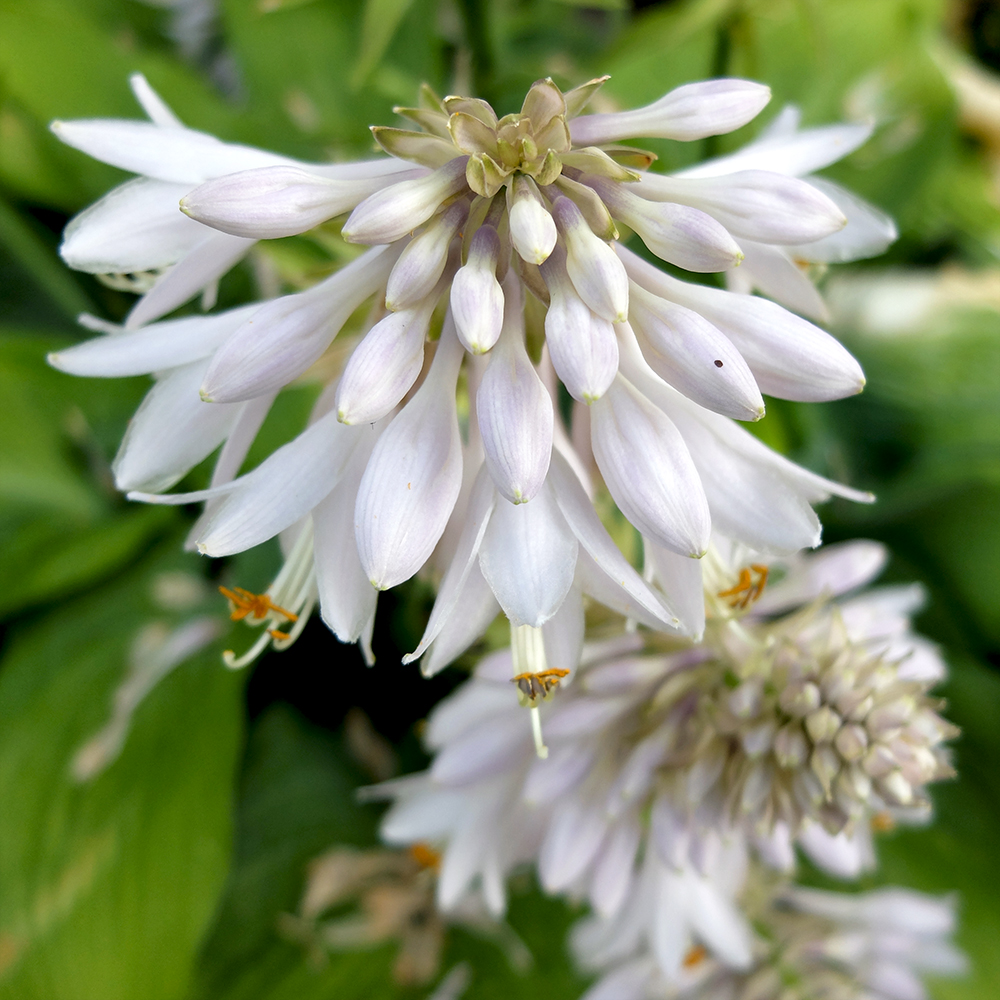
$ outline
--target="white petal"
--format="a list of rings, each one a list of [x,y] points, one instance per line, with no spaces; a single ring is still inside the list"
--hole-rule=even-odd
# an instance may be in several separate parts
[[[507,201],[511,240],[517,253],[528,263],[541,264],[548,258],[557,240],[557,232],[554,220],[543,202],[535,182],[525,174],[516,173],[512,182],[507,185]]]
[[[446,321],[432,366],[422,386],[383,433],[369,462],[358,493],[355,517],[359,556],[371,583],[381,591],[397,584],[415,574],[431,554],[445,528],[459,494],[462,477],[462,452],[455,397],[455,385],[463,351],[450,324]]]
[[[391,182],[379,177],[354,180],[327,179],[301,167],[280,165],[264,167],[228,174],[209,180],[188,193],[181,199],[180,208],[188,216],[203,224],[237,236],[259,239],[281,238],[304,232],[333,217],[353,209],[359,202]]]
[[[137,101],[154,124],[161,127],[173,127],[184,128],[183,124],[151,86],[142,73],[134,73],[129,78],[129,84]]]
[[[787,610],[798,605],[809,603],[822,595],[840,595],[867,584],[880,574],[888,560],[888,553],[884,545],[875,541],[859,539],[838,544],[825,546],[813,555],[793,562],[779,582],[769,587],[753,608],[760,613],[772,614]]]
[[[615,824],[596,864],[589,894],[593,906],[602,917],[611,918],[618,913],[625,900],[632,883],[634,866],[641,835],[640,827],[633,813],[629,813]]]
[[[618,345],[611,322],[594,314],[578,295],[565,269],[565,255],[558,245],[542,266],[542,273],[550,292],[551,301],[545,317],[546,342],[553,367],[571,395],[582,402],[590,403],[601,397],[615,376],[618,366]]]
[[[591,406],[591,439],[595,458],[613,498],[626,517],[642,532],[678,554],[698,559],[707,550],[711,529],[708,505],[694,464],[681,435],[661,410],[647,400],[619,374],[603,398]]]
[[[504,323],[500,339],[490,353],[490,360],[475,397],[477,414],[487,468],[499,492],[512,504],[527,503],[537,494],[545,480],[553,445],[553,403],[526,351],[524,340],[523,300],[519,283],[511,271],[504,299]]]
[[[636,231],[650,250],[662,259],[694,272],[718,272],[737,265],[742,258],[741,250],[725,227],[705,211],[668,201],[647,201],[645,187],[641,188],[643,196],[620,183],[599,179],[590,181],[614,217]],[[648,187],[656,191],[651,182]]]
[[[219,506],[199,541],[199,550],[215,558],[250,548],[274,536],[309,513],[337,484],[354,450],[367,437],[377,433],[369,427],[351,429],[339,424],[334,414],[328,414],[271,455],[252,471],[237,481],[237,487]]]
[[[248,253],[256,242],[203,228],[206,234],[204,239],[195,246],[165,274],[158,279],[156,283],[136,304],[128,315],[125,325],[127,329],[136,329],[159,318],[181,305],[224,274]]]
[[[620,261],[612,248],[593,232],[576,205],[566,196],[558,196],[553,203],[553,212],[557,227],[566,243],[566,270],[579,296],[595,314],[612,322],[624,321],[628,313],[628,278]]]
[[[386,293],[386,307],[395,311],[416,305],[433,291],[445,268],[451,242],[468,215],[468,203],[463,200],[455,203],[434,219],[421,234],[414,238],[403,250],[388,279]]]
[[[542,626],[545,656],[548,667],[573,671],[579,665],[582,652],[584,635],[584,613],[582,595],[578,588],[574,587],[564,600],[558,612]]]
[[[193,316],[160,323],[135,331],[129,331],[86,315],[80,317],[81,325],[93,330],[101,330],[105,335],[48,355],[48,360],[54,367],[71,374],[94,377],[121,377],[152,373],[206,358],[260,306],[253,304],[210,316]]]
[[[483,225],[476,232],[471,241],[467,262],[456,273],[452,282],[450,301],[457,332],[464,346],[474,354],[481,354],[491,349],[499,337],[502,328],[504,312],[504,293],[495,275],[500,254],[500,240],[493,226]]]
[[[339,419],[348,424],[358,424],[380,419],[391,411],[409,391],[422,370],[425,342],[437,296],[433,294],[416,306],[386,315],[368,332],[352,353],[339,383],[336,402]]]
[[[193,186],[226,173],[279,164],[295,164],[292,160],[255,148],[225,143],[208,134],[185,128],[164,128],[154,124],[138,121],[107,119],[54,121],[50,128],[61,141],[97,159],[130,172],[165,181]]]
[[[841,398],[858,392],[864,387],[864,376],[856,360],[829,334],[773,303],[755,296],[741,295],[678,281],[652,267],[624,248],[619,249],[633,279],[654,293],[697,311],[727,336],[744,357],[763,392],[783,398],[805,401],[821,401]]]
[[[398,182],[368,197],[354,210],[342,229],[342,235],[347,241],[370,245],[391,243],[401,238],[429,219],[446,199],[467,189],[465,170],[467,157],[459,157],[422,178]]]
[[[484,634],[501,610],[497,601],[482,575],[477,562],[474,562],[454,608],[431,645],[421,666],[421,671],[425,677],[432,677],[454,661]]]
[[[224,402],[249,398],[280,388],[302,373],[321,356],[355,309],[384,283],[393,260],[392,252],[376,247],[342,268],[329,278],[305,292],[281,297],[263,305],[213,356],[202,390],[206,399]]]
[[[569,887],[583,872],[594,858],[601,846],[607,827],[607,822],[598,809],[585,807],[577,798],[570,798],[556,806],[538,857],[539,876],[545,890],[550,893],[560,892]]]
[[[502,499],[498,501],[480,548],[480,569],[512,625],[540,626],[557,612],[572,585],[577,555],[577,542],[562,516],[548,488],[543,488],[531,503],[515,505]]]
[[[598,518],[585,492],[566,462],[559,453],[555,451],[550,467],[549,482],[561,511],[571,529],[590,558],[585,560],[581,551],[577,566],[585,575],[585,591],[621,613],[655,627],[672,629],[676,627],[677,619],[627,562]],[[602,592],[595,593],[597,586]]]
[[[207,230],[180,212],[178,201],[188,191],[185,186],[144,179],[137,179],[119,186],[71,220],[64,233],[60,254],[70,267],[92,273],[125,273],[151,270],[173,264],[206,238]]]
[[[164,491],[222,443],[240,413],[241,405],[219,405],[204,403],[199,397],[198,388],[205,369],[205,361],[198,361],[178,368],[157,382],[145,398],[130,423],[113,465],[116,484],[123,491],[140,489],[155,492]]]
[[[892,218],[851,192],[824,178],[810,177],[809,184],[818,189],[837,205],[847,219],[847,225],[838,232],[812,243],[789,248],[794,255],[808,261],[825,262],[845,262],[877,256],[884,252],[898,237],[898,231]]]
[[[653,568],[656,580],[670,601],[685,631],[697,640],[701,638],[705,625],[705,601],[702,580],[702,567],[701,562],[670,551],[651,540],[644,538],[645,558]]]
[[[765,243],[796,244],[818,240],[842,229],[848,221],[836,204],[815,186],[802,180],[771,171],[748,170],[712,178],[680,178],[661,175],[645,175],[640,183],[644,197],[688,205],[708,213],[716,219],[732,234]]]
[[[696,311],[666,301],[633,284],[630,319],[646,359],[656,373],[695,402],[735,419],[756,421],[764,415],[764,403],[753,375],[739,351],[725,335]]]
[[[376,612],[377,593],[365,574],[358,555],[354,529],[354,509],[358,487],[377,437],[377,433],[368,428],[359,428],[357,434],[361,439],[347,462],[340,478],[326,498],[320,501],[313,511],[315,569],[322,619],[341,642],[356,642]],[[332,419],[332,414],[322,419]]]
[[[596,741],[585,740],[551,748],[549,757],[545,759],[536,758],[532,763],[525,780],[522,793],[523,800],[531,806],[545,806],[575,789],[591,770],[598,747]]]
[[[469,785],[519,765],[523,750],[530,744],[531,737],[528,713],[523,711],[496,718],[450,743],[438,753],[430,771],[435,780],[445,785]]]
[[[692,927],[709,949],[728,967],[738,969],[746,969],[752,964],[752,941],[750,931],[746,921],[732,901],[724,897],[720,891],[706,879],[696,877],[693,881]]]
[[[727,277],[728,287],[733,291],[749,293],[754,288],[793,311],[814,320],[826,321],[830,318],[827,307],[812,281],[807,276],[792,260],[788,254],[789,248],[779,248],[744,239],[741,244],[745,257],[738,270],[730,271]]]
[[[581,116],[570,121],[570,129],[574,145],[598,145],[630,138],[663,138],[688,141],[731,132],[753,119],[770,100],[771,90],[764,85],[740,79],[716,79],[680,86],[652,104],[642,108],[618,113]]]
[[[486,468],[482,467],[478,474],[469,499],[455,553],[441,582],[436,600],[420,643],[413,652],[403,657],[403,663],[407,664],[419,658],[439,634],[456,610],[476,561],[479,549],[496,502],[496,493]]]
[[[732,154],[703,162],[678,174],[684,177],[706,177],[723,175],[743,170],[769,170],[792,176],[802,176],[824,168],[848,155],[867,141],[873,129],[871,123],[830,125],[789,133],[769,134],[767,129],[759,139]]]

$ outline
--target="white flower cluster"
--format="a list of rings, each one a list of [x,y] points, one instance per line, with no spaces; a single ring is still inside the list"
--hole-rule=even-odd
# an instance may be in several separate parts
[[[426,734],[431,770],[379,786],[374,795],[395,800],[382,825],[385,839],[441,859],[421,875],[420,901],[454,914],[474,895],[499,916],[512,870],[531,863],[546,891],[588,899],[595,912],[573,934],[580,964],[601,975],[589,1000],[807,1000],[912,1000],[923,996],[918,971],[956,969],[948,905],[900,893],[847,898],[789,887],[797,846],[830,873],[851,878],[873,863],[871,829],[927,816],[926,784],[951,774],[943,742],[955,734],[928,693],[945,671],[935,649],[908,629],[920,594],[895,587],[838,600],[876,576],[886,555],[876,543],[853,543],[805,557],[821,536],[813,505],[830,497],[872,498],[794,465],[735,423],[764,416],[763,393],[796,401],[834,400],[860,391],[865,379],[851,354],[815,324],[826,314],[807,267],[878,254],[896,235],[891,219],[814,173],[859,147],[871,130],[862,124],[802,129],[791,107],[740,151],[671,176],[650,171],[654,154],[620,142],[634,136],[687,141],[730,132],[754,119],[771,97],[766,86],[730,78],[685,85],[638,111],[583,114],[604,78],[564,93],[549,79],[533,85],[519,113],[498,117],[485,101],[423,92],[419,107],[396,109],[413,128],[372,128],[387,157],[353,164],[308,164],[187,130],[140,76],[132,86],[150,120],[55,123],[60,139],[137,175],[70,222],[61,252],[68,263],[142,295],[122,328],[84,316],[99,337],[51,356],[62,371],[94,376],[155,375],[113,464],[117,483],[131,498],[160,503],[206,502],[190,540],[202,553],[224,557],[280,535],[286,562],[266,594],[224,587],[234,618],[263,628],[259,638],[231,667],[294,641],[315,606],[339,639],[370,649],[378,593],[429,567],[441,581],[424,636],[410,655],[429,676],[453,661],[503,612],[510,624],[511,647],[481,662],[474,678],[434,710]],[[338,253],[350,261],[308,289],[216,314],[161,318],[199,293],[211,309],[218,279],[260,241],[324,228],[331,241],[343,216]],[[278,392],[301,378],[323,383],[306,429],[243,476],[238,474]],[[644,573],[632,567],[596,514],[593,473],[643,540]],[[586,597],[625,618],[615,634],[584,644]],[[194,494],[165,492],[218,448],[210,487]],[[648,262],[650,254],[686,271],[723,273],[727,288],[680,280]],[[405,927],[411,897],[394,901],[394,926]],[[648,256],[621,245],[634,232]]]
[[[874,542],[854,542],[774,562],[718,537],[709,553],[708,617],[702,642],[635,632],[591,644],[557,701],[541,707],[550,754],[540,760],[510,698],[510,654],[504,651],[482,660],[474,677],[432,712],[424,739],[435,758],[429,771],[376,786],[368,794],[394,800],[381,831],[390,844],[431,843],[442,855],[437,904],[447,913],[475,890],[498,915],[506,909],[505,879],[518,866],[534,864],[544,890],[587,899],[596,912],[574,932],[574,949],[585,968],[607,974],[588,1000],[687,996],[741,998],[785,997],[773,979],[789,956],[812,967],[842,957],[825,951],[816,928],[791,921],[792,942],[760,936],[760,920],[749,901],[762,871],[792,872],[796,844],[819,866],[835,876],[853,877],[873,864],[871,829],[926,817],[925,783],[951,774],[940,741],[955,734],[925,694],[945,673],[934,646],[909,631],[909,617],[922,601],[918,587],[888,587],[834,600],[868,582],[883,566],[886,552]],[[863,992],[869,955],[847,953],[839,992],[823,992],[808,976],[794,997],[919,997],[921,992]],[[882,926],[856,946],[879,949],[892,930]],[[791,903],[810,913],[812,895],[795,889]],[[762,586],[768,574],[784,574],[767,593]],[[905,958],[921,969],[920,953]]]
[[[769,450],[734,422],[763,416],[762,392],[794,400],[832,400],[861,390],[860,366],[837,341],[808,320],[749,291],[759,288],[799,312],[819,318],[824,308],[801,265],[878,254],[895,236],[891,221],[829,181],[800,178],[848,154],[870,134],[863,124],[799,130],[795,110],[787,108],[756,141],[733,154],[674,176],[646,172],[655,155],[619,142],[632,134],[686,141],[732,131],[755,117],[770,98],[768,87],[727,78],[682,86],[647,108],[616,114],[582,114],[603,78],[563,94],[550,79],[532,86],[519,113],[499,118],[483,101],[423,93],[420,107],[396,109],[415,129],[373,128],[388,158],[321,166],[223,142],[184,127],[141,76],[132,85],[151,122],[98,120],[54,123],[59,138],[99,159],[138,174],[69,223],[61,252],[69,264],[144,293],[121,328],[84,316],[102,336],[53,355],[52,364],[71,373],[105,377],[152,373],[157,381],[133,420],[114,464],[117,485],[132,497],[162,503],[207,502],[191,540],[207,555],[232,555],[281,533],[288,562],[266,595],[229,590],[234,616],[267,628],[239,665],[270,644],[291,643],[315,604],[339,639],[369,646],[378,592],[412,577],[434,557],[444,577],[427,631],[415,654],[430,675],[474,641],[501,608],[513,626],[543,630],[524,664],[531,704],[576,665],[582,638],[583,594],[649,626],[697,635],[701,587],[698,565],[714,528],[758,550],[787,553],[818,544],[820,527],[810,505],[836,494],[863,501],[871,497],[809,473]],[[216,281],[259,241],[301,233],[349,211],[342,236],[370,248],[310,289],[216,314],[160,319],[202,290],[210,303]],[[306,429],[245,476],[237,474],[277,392],[303,375],[326,381]],[[656,586],[629,566],[596,515],[589,494],[592,459],[617,505],[643,536]],[[671,278],[618,241],[626,225],[660,258],[692,271],[725,273],[738,292]],[[211,486],[198,494],[164,492],[221,445]],[[557,414],[559,383],[577,403],[572,429]]]

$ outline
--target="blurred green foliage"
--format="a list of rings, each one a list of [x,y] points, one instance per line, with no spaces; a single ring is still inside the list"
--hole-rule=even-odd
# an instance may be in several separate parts
[[[145,624],[185,619],[149,596],[165,571],[205,576],[210,567],[179,550],[190,516],[178,509],[129,505],[113,491],[108,465],[147,380],[76,380],[46,368],[44,355],[75,336],[73,318],[83,309],[124,316],[129,298],[63,268],[56,251],[61,225],[124,176],[58,143],[46,127],[52,118],[138,116],[125,79],[141,70],[187,123],[227,138],[319,160],[371,153],[368,124],[392,122],[392,105],[410,102],[424,79],[442,92],[474,88],[503,112],[516,109],[527,84],[546,73],[569,85],[609,71],[605,95],[625,106],[643,103],[684,82],[716,74],[749,75],[772,85],[774,110],[794,101],[809,125],[872,113],[883,123],[870,143],[829,173],[897,217],[902,237],[881,261],[840,269],[841,275],[912,267],[932,283],[943,266],[997,270],[1000,220],[983,144],[962,130],[942,52],[990,47],[962,32],[977,4],[926,0],[675,0],[632,9],[622,0],[366,0],[220,0],[208,36],[182,56],[170,39],[170,12],[132,0],[0,0],[0,599],[4,635],[0,702],[0,997],[21,1000],[257,1000],[424,996],[391,983],[392,948],[333,958],[319,971],[276,930],[278,914],[296,907],[307,861],[334,843],[372,845],[377,813],[355,804],[351,789],[367,780],[345,753],[341,735],[310,725],[288,705],[272,704],[247,723],[243,678],[222,670],[215,646],[174,670],[139,706],[120,757],[88,784],[74,780],[69,766],[81,744],[105,723],[135,635]],[[937,793],[940,817],[929,829],[898,831],[881,839],[882,868],[865,885],[898,882],[935,892],[959,890],[964,918],[960,939],[974,960],[969,980],[933,985],[937,998],[993,998],[1000,990],[998,872],[1000,743],[995,722],[1000,699],[1000,321],[995,310],[958,305],[927,314],[904,332],[885,336],[846,321],[837,332],[864,363],[870,382],[862,397],[824,407],[772,403],[761,436],[809,466],[879,493],[873,508],[833,504],[823,514],[831,538],[865,535],[886,540],[896,553],[889,578],[923,580],[932,598],[921,625],[951,653],[950,716],[965,730],[955,746],[960,779]],[[515,974],[500,949],[459,930],[449,935],[444,968],[469,960],[474,971],[469,998],[577,997],[583,989],[561,946],[574,913],[525,885],[516,890],[509,921],[535,954],[531,975]],[[252,462],[301,428],[313,391],[297,388],[274,411]],[[753,129],[689,145],[656,143],[665,170],[736,147]],[[414,586],[398,600],[396,633],[402,645],[421,621],[427,592]],[[267,548],[239,559],[240,580],[265,584],[275,553]],[[225,302],[252,295],[248,270],[224,282]],[[277,251],[306,260],[308,247]],[[221,617],[221,601],[200,605]]]

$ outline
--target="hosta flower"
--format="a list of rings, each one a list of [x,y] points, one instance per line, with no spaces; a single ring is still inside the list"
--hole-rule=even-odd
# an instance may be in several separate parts
[[[792,465],[732,423],[764,415],[763,392],[798,400],[830,400],[859,391],[865,380],[855,360],[826,332],[769,300],[673,279],[621,244],[619,224],[634,231],[654,255],[692,271],[729,271],[745,257],[739,241],[797,249],[835,238],[849,218],[816,184],[767,165],[806,144],[795,163],[812,170],[851,150],[861,133],[835,129],[749,146],[750,168],[674,177],[646,172],[656,157],[619,141],[634,134],[685,141],[732,131],[754,118],[770,97],[766,86],[726,78],[680,87],[649,107],[618,114],[582,114],[603,78],[563,94],[550,79],[533,85],[519,113],[498,118],[484,101],[423,93],[421,107],[396,109],[416,128],[373,128],[388,159],[321,167],[226,143],[184,128],[140,78],[133,84],[153,122],[77,122],[55,127],[67,142],[141,175],[71,222],[63,252],[69,262],[96,272],[170,269],[132,312],[125,331],[88,319],[106,336],[53,356],[62,369],[92,376],[156,372],[158,381],[137,415],[115,464],[117,483],[135,499],[209,504],[191,539],[208,555],[230,554],[282,533],[290,559],[274,587],[231,608],[249,624],[266,626],[254,650],[291,641],[314,602],[342,640],[369,635],[377,593],[420,572],[441,542],[442,592],[417,656],[433,643],[425,669],[432,673],[476,638],[499,606],[515,628],[544,629],[546,639],[524,672],[532,706],[574,665],[581,644],[583,593],[649,626],[698,634],[702,626],[700,560],[714,529],[760,552],[787,553],[819,542],[819,523],[810,506],[833,495],[870,498]],[[342,236],[368,249],[312,288],[218,315],[161,321],[142,327],[218,277],[253,241],[297,234],[348,212]],[[249,474],[234,478],[276,393],[294,380],[316,376],[326,383],[308,428]],[[614,549],[587,501],[586,464],[592,456],[616,505],[643,535],[656,588],[643,581]],[[556,406],[560,383],[586,413],[587,455],[579,460]],[[221,444],[211,488],[196,494],[161,495]]]
[[[702,919],[686,936],[643,926],[645,883],[620,917],[609,922],[592,917],[575,926],[571,942],[579,964],[588,971],[604,973],[583,1000],[811,1000],[823,996],[840,1000],[921,1000],[927,996],[920,974],[956,976],[966,969],[966,958],[950,941],[955,925],[954,902],[895,887],[854,895],[777,884],[761,871],[753,871],[740,896],[748,916],[731,941],[725,941],[724,921],[703,902]],[[681,946],[677,961],[663,951]]]
[[[532,859],[547,891],[584,894],[605,917],[619,912],[634,881],[657,881],[659,867],[709,876],[722,848],[753,846],[768,864],[788,868],[796,839],[817,862],[838,873],[857,874],[843,855],[864,850],[864,830],[885,810],[914,810],[924,802],[924,785],[952,773],[940,744],[955,732],[939,715],[926,690],[943,675],[943,665],[931,646],[910,633],[908,615],[913,609],[910,589],[886,588],[835,602],[834,595],[855,590],[881,569],[885,553],[872,542],[851,543],[769,565],[740,546],[719,538],[705,559],[707,627],[699,645],[672,635],[630,634],[585,648],[579,668],[549,705],[544,674],[531,689],[519,660],[549,637],[525,627],[515,635],[514,656],[502,651],[481,662],[474,678],[434,711],[425,738],[435,758],[430,771],[384,786],[395,803],[383,822],[383,836],[395,844],[427,839],[443,849],[439,903],[446,907],[478,879],[491,906],[502,907],[504,874]],[[548,756],[541,760],[508,692],[512,679],[543,719]],[[766,580],[782,571],[786,574],[769,595]],[[801,608],[773,619],[759,607],[775,612]],[[646,875],[638,877],[638,859],[645,855]]]

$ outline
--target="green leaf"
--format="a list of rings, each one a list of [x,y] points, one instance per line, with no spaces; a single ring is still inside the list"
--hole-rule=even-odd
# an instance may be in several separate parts
[[[356,89],[363,85],[384,56],[389,44],[401,21],[413,3],[413,0],[365,0],[360,49],[351,76],[351,86]]]
[[[120,582],[65,607],[31,627],[15,631],[0,676],[0,791],[5,805],[0,820],[0,999],[18,1000],[174,1000],[185,990],[194,951],[212,914],[226,873],[231,837],[230,797],[234,766],[240,742],[241,678],[219,666],[218,651],[201,655],[175,669],[139,706],[121,756],[90,783],[81,785],[70,774],[70,764],[79,747],[107,722],[111,692],[123,677],[127,649],[137,629],[155,619],[172,620],[149,602],[145,591],[153,573],[178,561],[171,553],[170,561],[152,560]]]

